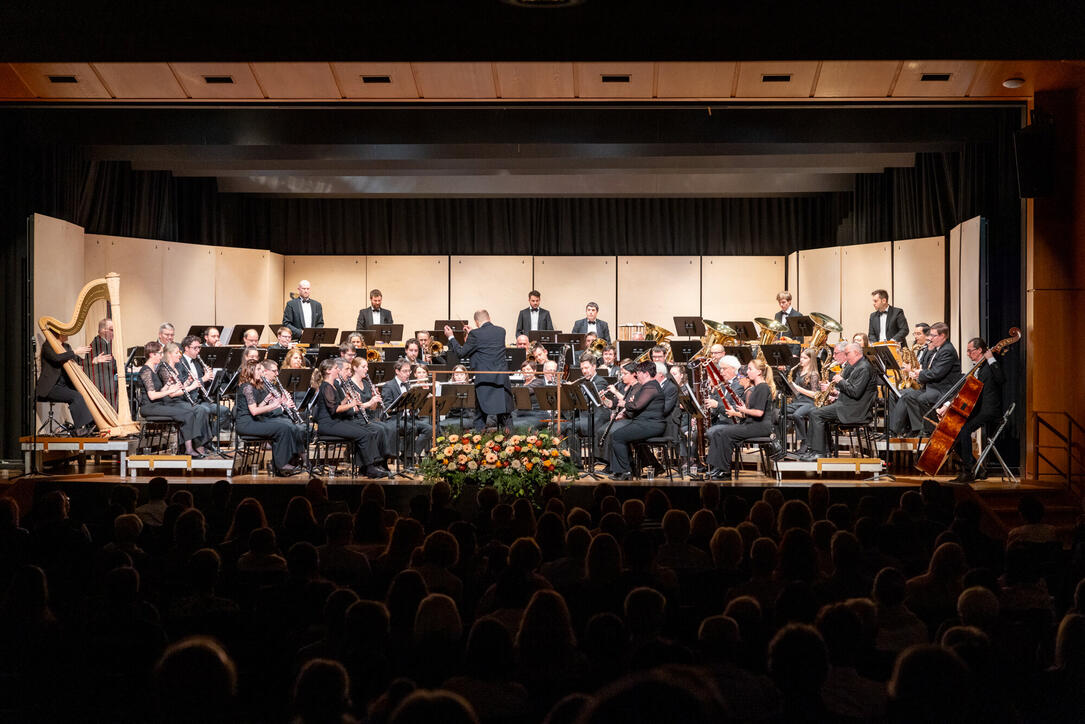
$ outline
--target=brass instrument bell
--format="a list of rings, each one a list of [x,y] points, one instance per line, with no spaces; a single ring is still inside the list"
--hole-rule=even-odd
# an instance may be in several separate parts
[[[815,325],[815,329],[809,344],[809,349],[817,349],[826,345],[828,337],[832,333],[842,333],[842,326],[834,319],[822,313],[817,312],[813,312],[808,315]]]
[[[771,344],[775,341],[777,337],[787,332],[789,327],[770,318],[762,317],[756,317],[753,321],[758,330],[758,345],[764,345]]]
[[[645,329],[645,340],[654,342],[656,346],[660,346],[664,348],[666,352],[666,359],[667,363],[673,363],[674,360],[669,339],[674,333],[662,327],[646,322],[642,322]],[[650,359],[651,348],[650,348],[636,358],[635,362],[642,362]]]
[[[712,346],[719,344],[725,346],[734,346],[738,336],[737,330],[725,324],[704,318],[703,323],[706,329],[706,333],[701,339],[703,347],[689,360],[692,361],[710,356]]]

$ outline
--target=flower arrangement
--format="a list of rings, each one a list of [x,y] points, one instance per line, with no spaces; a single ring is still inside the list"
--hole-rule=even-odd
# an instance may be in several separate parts
[[[421,461],[420,468],[426,482],[433,482],[443,479],[449,483],[455,496],[459,495],[465,481],[471,480],[483,485],[493,485],[500,493],[516,497],[532,497],[547,483],[553,480],[574,479],[578,471],[572,463],[569,450],[561,446],[565,439],[553,436],[545,431],[534,434],[450,434],[437,437],[436,444]]]

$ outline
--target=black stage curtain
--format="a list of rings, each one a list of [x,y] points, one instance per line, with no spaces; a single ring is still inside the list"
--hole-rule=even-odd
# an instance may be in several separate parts
[[[983,316],[989,320],[988,336],[998,340],[1009,326],[1022,322],[1020,203],[1014,179],[1011,127],[994,143],[967,144],[952,152],[917,154],[916,166],[857,177],[855,191],[789,198],[716,199],[544,198],[455,199],[288,199],[218,193],[214,179],[173,178],[168,172],[135,171],[125,162],[88,161],[81,148],[18,143],[27,136],[17,117],[0,119],[0,192],[4,257],[0,277],[9,291],[26,289],[26,216],[36,212],[71,221],[94,233],[273,250],[293,254],[465,254],[608,255],[669,254],[700,255],[778,254],[836,244],[863,243],[943,234],[959,222],[980,214],[989,219],[987,285],[991,303]],[[19,293],[5,318],[5,340],[17,340],[0,348],[2,370],[21,369],[34,328]],[[17,405],[6,405],[1,414],[4,431],[25,430]],[[17,456],[16,435],[5,432],[2,442],[4,458]],[[22,382],[14,400],[26,399],[27,388]],[[1017,398],[1023,399],[1023,380]]]

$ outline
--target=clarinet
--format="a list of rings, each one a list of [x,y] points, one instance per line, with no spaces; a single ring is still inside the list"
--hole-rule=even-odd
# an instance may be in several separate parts
[[[180,385],[179,377],[177,373],[168,362],[163,361],[160,366],[164,367],[168,376],[167,384],[172,384],[176,383]],[[197,404],[191,396],[190,392],[181,385],[182,392],[185,399],[194,406]]]
[[[288,396],[288,394],[282,386],[277,378],[272,381],[274,387],[274,391],[278,394],[282,401],[281,406],[294,424],[304,424],[299,412],[294,405],[292,396]]]
[[[362,391],[354,381],[352,378],[347,378],[346,383],[353,391],[351,395],[353,398],[357,400],[359,405],[358,410],[360,412],[364,422],[368,424],[370,420],[366,411],[361,405],[362,395]]]

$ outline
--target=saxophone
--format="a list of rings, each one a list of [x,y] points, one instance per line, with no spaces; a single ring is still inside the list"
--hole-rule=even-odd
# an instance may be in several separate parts
[[[825,390],[819,390],[814,397],[814,403],[816,407],[822,407],[827,404],[831,395],[835,390],[835,382],[830,381],[830,374],[834,375],[838,373],[842,370],[842,365],[836,364],[835,365],[825,364],[822,369],[820,381],[828,385]]]
[[[901,361],[911,369],[919,369],[918,354],[925,345],[921,344],[917,344],[910,347],[902,345],[901,349]],[[899,390],[911,389],[920,390],[924,385],[907,374],[902,374],[903,379],[898,386]]]

